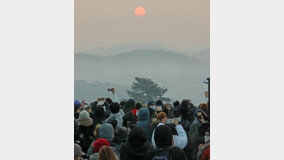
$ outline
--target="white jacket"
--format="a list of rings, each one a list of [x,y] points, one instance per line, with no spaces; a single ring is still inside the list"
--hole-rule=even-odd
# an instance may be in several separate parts
[[[181,125],[177,125],[176,128],[178,135],[173,135],[174,142],[174,146],[178,147],[182,149],[185,147],[186,147],[188,140],[187,136],[185,131]],[[152,136],[152,143],[154,147],[156,147],[154,137],[155,131],[154,129]],[[163,123],[159,123],[157,126],[157,127],[161,125],[165,125]]]

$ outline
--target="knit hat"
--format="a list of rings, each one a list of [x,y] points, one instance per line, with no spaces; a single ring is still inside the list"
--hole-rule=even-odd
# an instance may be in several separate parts
[[[74,143],[74,157],[76,158],[80,156],[84,156],[85,155],[84,151],[83,153],[81,147],[77,144]]]
[[[97,140],[91,145],[94,147],[94,153],[98,153],[101,147],[107,145],[105,146],[110,146],[110,144],[106,139],[102,138],[101,138]]]
[[[82,110],[84,111],[81,111],[79,115],[79,119],[89,119],[90,117],[90,115],[86,110]]]
[[[155,129],[154,138],[156,146],[161,148],[165,148],[169,146],[172,146],[172,139],[173,139],[172,135],[171,130],[168,126],[164,125],[161,125],[159,126]]]
[[[81,102],[77,100],[75,100],[74,104],[74,108],[75,112],[81,105]]]
[[[150,118],[150,114],[148,109],[146,108],[141,108],[138,113],[138,120],[141,121],[148,121]]]
[[[108,141],[112,141],[114,137],[114,132],[113,127],[112,125],[108,123],[105,123],[101,125],[99,129],[99,138],[104,138],[108,140]]]

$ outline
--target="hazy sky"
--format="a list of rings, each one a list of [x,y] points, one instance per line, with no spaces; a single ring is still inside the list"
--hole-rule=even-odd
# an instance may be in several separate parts
[[[121,44],[135,43],[142,44],[147,44],[156,43],[166,45],[172,48],[189,51],[197,51],[209,48],[209,43],[210,5],[209,0],[75,0],[75,52],[86,51],[98,47],[109,47]],[[134,12],[137,7],[142,6],[146,9],[146,14],[142,17],[136,16]]]

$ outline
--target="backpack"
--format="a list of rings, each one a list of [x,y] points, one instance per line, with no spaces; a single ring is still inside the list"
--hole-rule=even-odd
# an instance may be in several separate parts
[[[168,147],[164,149],[157,149],[156,147],[155,151],[158,153],[154,154],[154,155],[152,159],[153,160],[170,160],[172,159],[170,155],[170,152],[172,148],[170,145],[169,147]]]

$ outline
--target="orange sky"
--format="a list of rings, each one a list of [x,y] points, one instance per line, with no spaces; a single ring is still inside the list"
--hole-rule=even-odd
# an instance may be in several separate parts
[[[133,43],[146,44],[156,43],[163,44],[176,49],[191,51],[197,51],[209,48],[209,27],[210,22],[209,15],[210,11],[209,0],[75,0],[75,52],[89,50],[98,47],[108,47],[121,44]],[[146,10],[145,16],[139,17],[134,14],[135,8],[140,6],[143,6]]]

